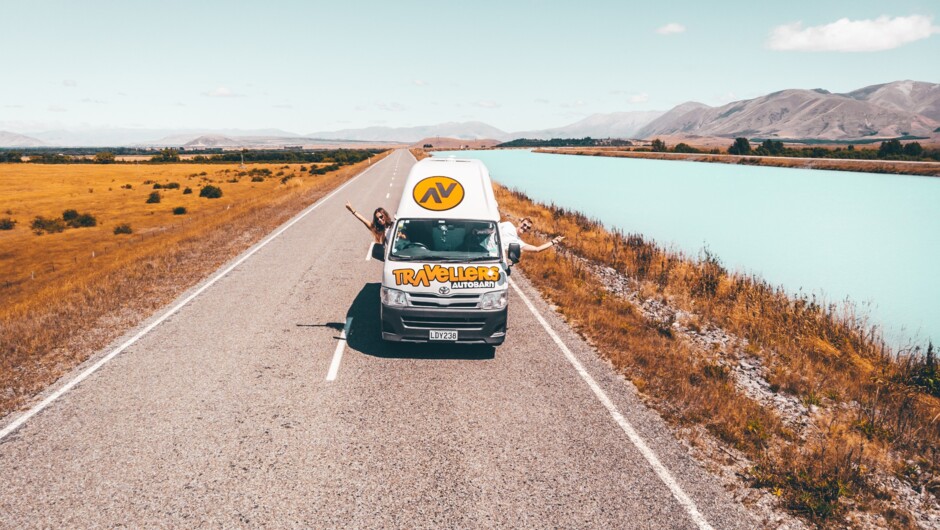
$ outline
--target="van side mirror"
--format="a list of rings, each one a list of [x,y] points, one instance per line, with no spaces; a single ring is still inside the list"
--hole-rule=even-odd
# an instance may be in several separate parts
[[[386,248],[384,245],[376,244],[372,244],[371,257],[377,261],[384,262],[385,260],[385,252]]]
[[[520,244],[516,243],[512,243],[508,245],[508,257],[512,264],[515,264],[519,262],[521,255],[521,248]]]

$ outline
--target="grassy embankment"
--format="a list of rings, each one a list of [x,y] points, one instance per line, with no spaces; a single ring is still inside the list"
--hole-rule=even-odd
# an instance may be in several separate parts
[[[551,236],[567,236],[560,251],[526,255],[521,265],[528,279],[669,419],[692,430],[703,428],[746,458],[746,480],[781,497],[785,507],[822,526],[840,526],[850,511],[876,517],[876,524],[904,527],[914,524],[912,516],[897,502],[891,485],[896,478],[916,491],[940,492],[940,386],[931,356],[892,354],[873,331],[848,311],[820,305],[814,298],[793,297],[755,277],[728,274],[711,255],[696,260],[661,248],[639,236],[612,233],[583,215],[535,203],[521,194],[501,188],[496,192],[502,211],[515,217],[528,216]],[[797,422],[769,402],[749,397],[737,382],[742,362],[758,367],[770,391],[793,401],[806,412]],[[636,300],[615,294],[595,271],[608,266],[628,278]],[[716,326],[741,339],[702,347],[677,330],[705,333]],[[671,316],[651,318],[634,302],[654,300],[677,311]]]
[[[924,162],[815,158],[811,159],[803,158],[697,153],[668,153],[625,150],[614,148],[544,148],[534,152],[574,155],[674,160],[764,166],[863,172],[913,175],[922,176],[940,176],[940,162]]]
[[[96,351],[151,314],[296,213],[364,169],[368,161],[317,176],[301,170],[301,164],[250,164],[246,170],[232,164],[102,165],[62,165],[0,164],[0,217],[16,220],[13,230],[0,230],[0,377],[0,416],[13,410]],[[34,217],[59,218],[67,208],[96,217],[97,225],[37,235],[29,228]],[[222,198],[200,198],[200,187],[211,184],[222,189]],[[178,183],[180,188],[154,190],[154,184]],[[129,224],[132,234],[115,234],[116,226]],[[161,195],[160,203],[146,202],[154,191]],[[385,153],[373,157],[372,164],[384,157]],[[181,206],[186,214],[173,214]]]

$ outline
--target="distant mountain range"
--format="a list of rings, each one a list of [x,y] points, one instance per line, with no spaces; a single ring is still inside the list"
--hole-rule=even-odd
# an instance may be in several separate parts
[[[0,147],[42,147],[46,145],[43,141],[33,137],[6,131],[0,131]]]
[[[59,130],[22,134],[0,131],[0,147],[83,146],[93,147],[120,146],[208,148],[269,147],[296,145],[336,144],[340,141],[414,143],[423,139],[450,138],[461,140],[491,140],[570,138],[652,138],[658,136],[690,136],[732,138],[737,136],[799,140],[853,140],[919,136],[940,138],[940,84],[906,80],[870,86],[842,94],[835,94],[823,89],[789,89],[716,107],[696,102],[686,102],[666,111],[640,111],[597,114],[561,127],[538,130],[507,132],[482,122],[451,122],[434,125],[407,127],[374,127],[316,132],[306,135],[275,129],[240,130],[236,129],[214,130],[121,129]]]
[[[834,94],[822,89],[808,90],[793,89],[780,91],[753,99],[733,102],[719,107],[710,107],[700,103],[690,102],[678,106],[652,121],[638,131],[637,137],[646,138],[662,135],[684,134],[702,136],[733,137],[737,136],[788,139],[846,140],[869,138],[889,138],[905,136],[934,136],[940,126],[940,84],[906,81],[900,81],[864,88],[844,94]]]

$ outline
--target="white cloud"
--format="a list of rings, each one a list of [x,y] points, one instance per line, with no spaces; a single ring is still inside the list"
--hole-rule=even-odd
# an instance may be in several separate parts
[[[62,85],[66,87],[77,87],[78,85],[77,81],[69,79],[67,79],[62,81]]]
[[[661,27],[656,30],[657,34],[666,35],[682,33],[686,31],[686,27],[684,25],[677,23],[669,23]]]
[[[500,103],[490,100],[483,100],[475,102],[476,106],[487,109],[495,109],[501,107]]]
[[[428,82],[424,80],[419,79],[415,79],[414,81],[413,79],[413,84],[417,86],[427,86],[428,84]]]
[[[802,21],[775,27],[771,32],[767,42],[767,47],[774,50],[793,51],[820,51],[859,52],[889,50],[919,40],[927,38],[936,33],[940,33],[940,27],[932,25],[932,18],[919,15],[914,15],[907,17],[893,17],[883,16],[876,19],[854,20],[843,18],[829,24],[803,28]]]
[[[637,93],[630,95],[627,99],[629,103],[634,104],[642,103],[647,102],[649,98],[649,94],[645,93]]]
[[[213,97],[223,98],[236,97],[241,97],[244,95],[235,93],[226,87],[221,86],[213,90],[203,93],[204,96]]]
[[[48,111],[60,113],[63,112],[67,112],[67,109],[58,105],[49,105],[47,108]]]

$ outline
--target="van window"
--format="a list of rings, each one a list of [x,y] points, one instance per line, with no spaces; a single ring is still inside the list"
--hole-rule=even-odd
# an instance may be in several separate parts
[[[493,221],[418,219],[405,219],[398,221],[395,232],[390,241],[392,247],[389,257],[393,260],[458,262],[496,260],[501,257],[498,231]]]

